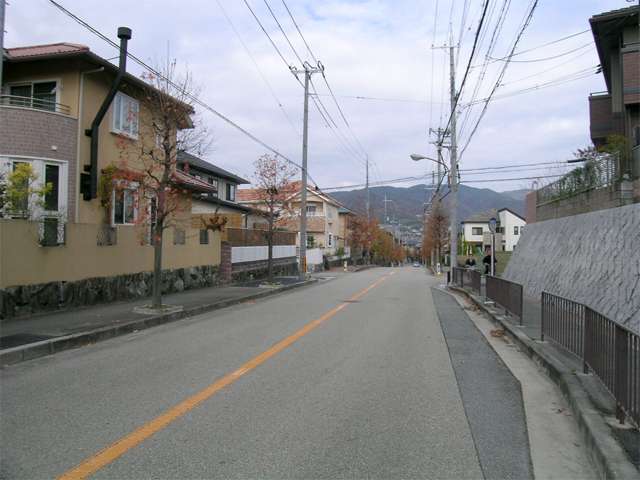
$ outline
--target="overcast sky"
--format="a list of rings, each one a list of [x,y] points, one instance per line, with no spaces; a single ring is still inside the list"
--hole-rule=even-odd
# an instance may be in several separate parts
[[[363,148],[373,163],[372,181],[425,174],[432,167],[427,162],[413,163],[408,156],[411,152],[436,156],[426,131],[447,122],[449,104],[448,51],[431,47],[449,42],[449,22],[452,18],[454,44],[460,37],[464,6],[468,5],[457,65],[459,89],[481,14],[482,0],[285,0],[316,57],[324,64],[327,78],[362,150],[351,136],[319,75],[313,77],[322,101],[339,127],[338,133],[326,127],[318,112],[311,105],[309,139],[309,172],[322,188],[364,182]],[[155,63],[168,55],[176,58],[181,69],[189,69],[202,89],[200,98],[288,157],[301,161],[303,91],[241,0],[218,0],[250,52],[246,51],[216,0],[109,0],[60,0],[61,4],[116,41],[117,26],[126,25],[134,30],[129,50],[137,56]],[[576,148],[589,144],[588,94],[605,88],[601,74],[566,82],[599,63],[590,32],[514,56],[501,85],[461,160],[462,181],[552,175],[554,166],[514,173],[471,173],[463,170],[506,165],[561,161],[571,157]],[[8,47],[64,41],[85,44],[104,58],[114,58],[118,52],[43,0],[12,0],[7,10],[5,43]],[[530,24],[515,52],[521,52],[589,28],[588,18],[597,13],[631,5],[624,0],[541,0]],[[205,159],[250,179],[253,160],[266,150],[207,112],[202,116],[215,134],[214,148]],[[513,0],[492,55],[496,58],[505,57],[530,4],[530,0]],[[247,0],[290,65],[300,65],[262,0]],[[311,59],[281,0],[268,0],[274,12],[303,61]],[[491,0],[485,19],[488,29],[472,66],[482,65],[503,0]],[[464,124],[467,108],[482,68],[472,68],[462,93],[459,127]],[[475,98],[482,99],[489,93],[504,62],[492,61]],[[506,190],[529,186],[532,180],[468,184],[479,187]],[[460,146],[464,146],[483,106],[474,106],[461,133]],[[504,98],[498,97],[556,80],[561,84]],[[373,97],[386,100],[357,99],[347,97]],[[269,88],[282,103],[280,108]],[[141,74],[132,64],[129,71]]]

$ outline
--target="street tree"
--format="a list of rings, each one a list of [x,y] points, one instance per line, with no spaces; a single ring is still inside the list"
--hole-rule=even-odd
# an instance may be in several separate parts
[[[164,233],[168,228],[186,229],[191,221],[191,192],[177,171],[177,153],[184,150],[201,156],[211,146],[212,136],[203,123],[193,124],[195,111],[193,97],[198,91],[189,72],[182,74],[178,73],[175,59],[155,70],[159,73],[145,73],[141,76],[149,86],[142,92],[139,112],[129,112],[140,117],[137,148],[132,148],[126,139],[121,139],[121,163],[111,183],[117,194],[124,182],[130,182],[139,186],[135,207],[138,213],[136,223],[143,227],[144,235],[153,246],[154,252],[152,296],[152,309],[162,309],[162,257]]]
[[[433,206],[425,222],[425,227],[423,233],[423,241],[422,250],[425,261],[428,258],[436,258],[436,262],[440,262],[440,257],[443,250],[448,241],[449,218],[445,209],[441,202],[434,202]]]
[[[349,243],[355,248],[360,250],[367,263],[369,263],[371,259],[371,251],[379,228],[377,220],[374,219],[368,220],[366,216],[358,215],[350,219],[348,228],[349,234]]]
[[[258,212],[267,220],[267,228],[266,233],[268,249],[268,258],[267,267],[268,273],[267,282],[273,282],[273,254],[274,232],[277,226],[278,219],[289,210],[290,198],[295,192],[295,185],[292,181],[298,170],[290,163],[275,155],[264,154],[254,162],[254,176],[255,194],[262,207]]]

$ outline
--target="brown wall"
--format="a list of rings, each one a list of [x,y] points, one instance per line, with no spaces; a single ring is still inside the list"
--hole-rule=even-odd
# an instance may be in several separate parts
[[[120,226],[117,230],[117,244],[113,246],[97,246],[97,240],[99,228],[96,224],[66,224],[66,244],[55,247],[41,247],[37,241],[37,223],[20,220],[0,220],[0,288],[12,286],[36,284],[57,281],[73,281],[96,277],[105,277],[153,270],[153,247],[149,245],[142,245],[140,228],[129,226]],[[165,231],[163,250],[163,269],[173,269],[207,265],[220,265],[220,234],[210,232],[209,245],[200,245],[198,230],[188,229],[186,233],[186,243],[182,245],[173,245],[172,229]]]
[[[525,198],[525,219],[528,224],[533,223],[537,221],[536,215],[537,193],[536,191],[532,191],[527,194]]]
[[[640,103],[640,51],[636,49],[635,51],[623,52],[623,78],[624,104],[633,104]]]
[[[51,112],[18,107],[0,106],[0,155],[38,157],[36,158],[63,160],[68,162],[68,188],[67,211],[70,221],[75,217],[76,197],[73,193],[75,189],[76,166],[77,136],[77,120],[69,116]]]

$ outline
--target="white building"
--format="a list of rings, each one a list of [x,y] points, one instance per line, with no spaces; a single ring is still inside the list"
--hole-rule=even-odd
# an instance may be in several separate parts
[[[517,244],[521,234],[526,224],[525,219],[515,212],[507,208],[503,208],[498,210],[491,210],[478,214],[472,216],[462,222],[462,231],[463,239],[467,246],[467,252],[464,254],[481,254],[484,250],[485,246],[490,245],[490,239],[489,220],[494,217],[497,221],[496,236],[496,250],[501,251],[513,251]]]

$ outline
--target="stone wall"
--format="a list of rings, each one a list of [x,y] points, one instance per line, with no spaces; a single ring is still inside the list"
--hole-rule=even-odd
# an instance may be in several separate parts
[[[91,278],[77,281],[62,281],[0,289],[0,318],[9,318],[47,311],[146,297],[152,295],[152,271],[108,277]],[[221,283],[218,266],[205,265],[194,267],[182,268],[162,271],[162,294],[174,293],[190,289],[214,286]]]
[[[542,290],[585,304],[615,321],[640,331],[640,203],[621,207],[539,222],[527,226],[503,275],[506,279],[523,284],[526,296],[539,297]]]
[[[612,187],[606,187],[604,188],[590,190],[573,196],[548,202],[537,206],[535,215],[536,221],[541,221],[581,214],[593,211],[618,207],[625,205],[622,201],[619,189]]]
[[[239,263],[233,264],[232,273],[232,281],[237,283],[256,279],[267,278],[267,260]],[[287,276],[298,275],[298,266],[296,257],[285,258],[273,259],[274,271],[274,275],[279,276]]]

